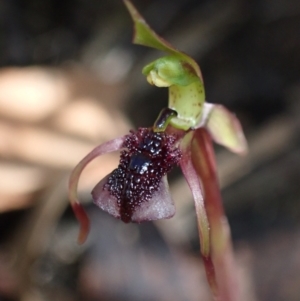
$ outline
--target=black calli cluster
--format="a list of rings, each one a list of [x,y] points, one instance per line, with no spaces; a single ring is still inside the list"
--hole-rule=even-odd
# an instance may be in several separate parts
[[[116,198],[120,211],[120,217],[125,222],[131,222],[132,215],[138,206],[145,202],[149,202],[154,192],[158,190],[162,177],[168,173],[179,161],[181,157],[181,150],[175,146],[176,141],[176,137],[165,132],[155,132],[151,129],[145,128],[141,128],[136,132],[131,132],[126,138],[123,145],[125,149],[121,153],[119,165],[110,175],[107,182],[103,188]]]

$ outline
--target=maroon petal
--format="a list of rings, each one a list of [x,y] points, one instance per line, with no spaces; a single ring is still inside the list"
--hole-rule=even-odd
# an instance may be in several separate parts
[[[159,185],[158,190],[154,192],[150,200],[141,202],[135,209],[131,217],[131,222],[135,222],[139,223],[141,222],[148,221],[171,218],[175,213],[175,208],[174,203],[169,192],[169,188],[166,175],[164,176],[161,181]],[[117,218],[121,218],[121,208],[115,196],[111,195],[109,191],[104,188],[110,175],[108,175],[96,185],[92,192],[92,196],[95,204],[99,207],[104,211]]]
[[[166,175],[162,179],[156,192],[154,192],[152,198],[148,202],[144,202],[138,207],[136,209],[132,216],[132,221],[137,222],[149,221],[153,220],[166,219],[171,218],[175,213],[175,206],[169,191],[168,181]]]
[[[94,202],[99,208],[108,213],[116,218],[120,218],[120,208],[117,201],[117,198],[111,194],[108,190],[104,189],[104,185],[106,184],[110,174],[109,174],[98,183],[93,189],[91,193]]]

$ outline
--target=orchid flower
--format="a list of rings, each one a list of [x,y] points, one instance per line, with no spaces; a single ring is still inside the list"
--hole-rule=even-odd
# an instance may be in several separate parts
[[[69,198],[75,214],[81,224],[79,242],[83,242],[87,235],[89,227],[88,219],[77,197],[77,188],[80,175],[85,166],[96,157],[111,152],[121,150],[119,166],[98,183],[92,191],[92,197],[95,204],[114,217],[126,222],[140,222],[171,218],[175,213],[175,207],[168,188],[167,174],[174,166],[179,165],[190,188],[194,199],[201,246],[201,252],[208,281],[215,299],[225,301],[240,300],[229,229],[223,207],[217,176],[212,140],[238,154],[246,154],[247,144],[241,126],[237,118],[223,106],[205,102],[205,94],[203,80],[199,66],[192,58],[176,49],[153,31],[129,0],[124,0],[134,22],[135,32],[133,42],[166,52],[167,56],[158,59],[144,67],[143,72],[150,84],[159,87],[169,87],[169,107],[163,109],[152,127],[139,129],[121,137],[99,145],[80,161],[71,174],[69,184]]]

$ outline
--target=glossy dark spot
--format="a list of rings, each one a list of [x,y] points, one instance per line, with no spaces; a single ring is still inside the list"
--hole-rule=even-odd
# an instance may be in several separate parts
[[[151,163],[151,159],[145,155],[144,155],[140,153],[132,155],[129,165],[129,170],[132,172],[140,174],[143,174],[148,171],[148,168]]]

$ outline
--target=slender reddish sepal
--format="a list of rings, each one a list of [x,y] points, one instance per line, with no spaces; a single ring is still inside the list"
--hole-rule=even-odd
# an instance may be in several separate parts
[[[86,240],[90,229],[90,224],[89,219],[86,213],[86,212],[81,204],[77,202],[76,202],[72,204],[72,208],[77,220],[78,220],[80,224],[80,228],[78,236],[78,240],[77,238],[79,244],[83,244]]]
[[[222,301],[241,301],[237,278],[237,273],[234,259],[230,235],[230,231],[223,207],[216,171],[214,152],[210,135],[206,129],[200,128],[195,131],[192,143],[192,159],[193,165],[198,175],[201,179],[205,197],[205,206],[210,226],[210,255],[205,263],[206,272],[210,286],[215,296],[215,300]]]
[[[193,166],[191,156],[191,144],[193,132],[191,132],[185,136],[181,144],[181,147],[183,155],[180,161],[180,166],[182,170],[184,176],[189,186],[193,196],[195,205],[197,220],[200,241],[201,243],[201,254],[205,257],[209,256],[210,251],[209,224],[206,211],[204,204],[204,197],[203,195],[200,181],[196,171]]]
[[[75,215],[78,220],[80,224],[80,230],[78,239],[78,243],[82,244],[86,240],[90,227],[89,223],[89,219],[78,199],[77,192],[79,179],[82,172],[88,163],[92,161],[95,158],[104,154],[116,151],[122,148],[125,139],[125,135],[124,137],[114,139],[100,145],[95,148],[79,162],[72,172],[69,179],[69,190],[68,194],[71,205]]]
[[[218,289],[216,279],[216,277],[214,265],[212,261],[212,257],[210,255],[206,257],[202,255],[202,258],[204,265],[207,279],[213,295],[215,299],[217,299],[218,293]]]

